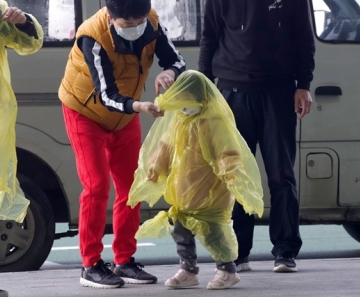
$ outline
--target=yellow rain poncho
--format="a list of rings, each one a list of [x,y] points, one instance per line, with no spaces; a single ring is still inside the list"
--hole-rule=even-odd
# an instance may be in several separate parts
[[[17,29],[15,25],[2,20],[2,13],[7,7],[6,1],[0,0],[0,63],[1,67],[0,76],[0,220],[14,220],[18,222],[22,222],[25,216],[29,202],[24,196],[16,177],[17,160],[16,156],[15,139],[15,125],[17,113],[17,104],[15,96],[11,86],[10,73],[7,56],[6,47],[13,49],[21,55],[26,55],[34,53],[41,48],[43,41],[43,31],[40,25],[35,18],[30,15],[36,28],[38,39],[29,36],[23,32]]]
[[[176,82],[164,94],[157,97],[155,102],[165,113],[164,117],[156,119],[144,142],[140,153],[139,164],[129,196],[128,205],[134,207],[138,202],[147,201],[151,207],[163,196],[166,202],[171,206],[168,212],[162,211],[154,218],[147,221],[141,226],[136,235],[137,238],[150,237],[162,237],[170,235],[172,228],[168,221],[178,221],[186,228],[191,231],[210,252],[214,259],[228,262],[237,259],[237,242],[232,226],[231,214],[235,199],[242,205],[247,213],[262,216],[263,208],[261,178],[256,161],[244,140],[237,130],[233,114],[226,101],[213,83],[198,71],[188,70],[179,76]],[[181,109],[195,106],[201,107],[201,112],[194,116],[186,116]],[[216,242],[219,234],[224,235],[226,239],[223,244]]]

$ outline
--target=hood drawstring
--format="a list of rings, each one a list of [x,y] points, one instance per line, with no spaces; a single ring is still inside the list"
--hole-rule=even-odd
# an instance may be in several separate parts
[[[276,2],[276,10],[277,18],[279,22],[279,27],[281,27],[281,14],[280,9],[281,9],[283,4],[281,0],[278,2],[275,0]]]
[[[242,22],[241,29],[244,30],[244,25],[245,11],[245,0],[243,0],[243,4],[242,15]]]

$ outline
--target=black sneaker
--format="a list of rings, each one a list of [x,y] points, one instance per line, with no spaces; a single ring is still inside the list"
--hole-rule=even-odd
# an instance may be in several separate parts
[[[234,262],[236,266],[236,270],[238,273],[241,272],[248,271],[252,270],[252,269],[249,262],[249,258],[247,257],[243,258],[241,258],[234,261]]]
[[[276,256],[273,270],[275,272],[297,272],[296,264],[294,259],[290,257],[280,256]]]
[[[96,265],[88,269],[82,268],[81,273],[80,284],[83,286],[97,288],[105,289],[116,288],[124,286],[125,282],[107,267],[112,265],[109,263],[104,263],[103,260],[99,260]]]
[[[8,297],[9,296],[7,291],[3,290],[0,290],[0,297]]]
[[[156,283],[158,279],[154,276],[148,273],[141,269],[145,267],[139,263],[135,263],[134,258],[131,258],[130,263],[124,263],[114,267],[114,273],[118,276],[122,278],[125,283],[134,284],[147,284]]]

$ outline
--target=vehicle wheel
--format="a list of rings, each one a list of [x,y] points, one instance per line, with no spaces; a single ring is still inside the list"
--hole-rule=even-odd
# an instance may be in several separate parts
[[[350,236],[359,242],[360,242],[360,225],[358,224],[354,224],[346,223],[348,224],[343,224],[344,229],[345,229]]]
[[[39,269],[45,261],[49,254],[53,244],[55,232],[55,226],[54,217],[51,206],[44,192],[31,180],[27,176],[18,175],[18,179],[21,187],[26,197],[31,201],[26,216],[22,224],[14,221],[0,221],[0,272],[11,272],[35,270]]]

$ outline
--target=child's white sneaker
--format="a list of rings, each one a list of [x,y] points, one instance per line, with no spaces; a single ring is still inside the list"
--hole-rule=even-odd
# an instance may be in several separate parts
[[[193,286],[196,286],[200,284],[197,274],[191,273],[183,269],[179,269],[177,273],[171,278],[167,280],[166,279],[165,286],[172,288],[181,288]]]
[[[207,288],[207,289],[211,290],[220,289],[225,289],[230,287],[240,282],[240,278],[238,277],[236,273],[231,273],[224,271],[221,270],[217,270],[213,279],[208,283]]]

